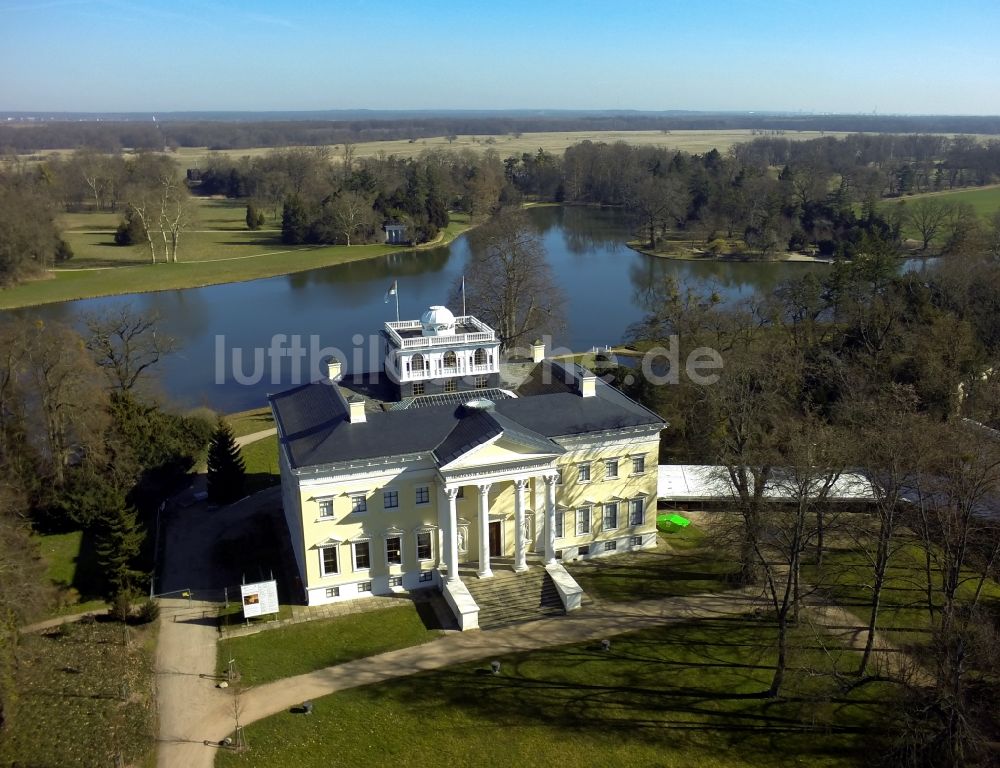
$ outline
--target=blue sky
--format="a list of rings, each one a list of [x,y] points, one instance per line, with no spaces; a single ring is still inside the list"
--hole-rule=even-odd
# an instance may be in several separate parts
[[[383,109],[510,108],[776,110],[900,113],[1000,114],[1000,2],[993,0],[942,2],[879,0],[785,0],[618,2],[589,1],[481,2],[337,0],[287,3],[238,0],[152,2],[148,0],[0,0],[0,110],[135,111],[379,108]]]

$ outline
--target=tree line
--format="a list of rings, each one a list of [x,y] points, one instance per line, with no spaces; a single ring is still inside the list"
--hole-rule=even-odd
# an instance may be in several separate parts
[[[398,115],[361,119],[311,119],[308,114],[299,119],[243,120],[193,119],[189,116],[164,114],[152,119],[57,120],[0,124],[0,153],[26,153],[42,150],[92,148],[109,153],[129,149],[161,151],[173,147],[208,147],[216,150],[258,147],[313,146],[460,135],[488,136],[531,132],[689,130],[830,131],[834,132],[1000,134],[1000,118],[985,116],[759,115],[704,113],[567,113],[543,115],[508,114]]]
[[[0,512],[0,726],[17,693],[9,687],[11,666],[16,663],[18,626],[45,611],[54,600],[31,534],[37,532],[83,531],[84,547],[94,552],[101,583],[89,585],[110,601],[121,618],[130,615],[134,599],[149,588],[156,509],[185,483],[188,473],[203,454],[216,422],[208,412],[177,413],[155,396],[152,373],[158,360],[175,349],[172,339],[156,331],[156,318],[121,305],[86,318],[82,332],[64,324],[17,317],[0,322]]]
[[[725,305],[718,296],[665,277],[643,297],[648,315],[629,330],[633,345],[679,343],[681,361],[698,346],[719,350],[725,362],[718,382],[707,387],[683,379],[676,386],[656,387],[641,379],[630,384],[632,369],[609,368],[604,374],[669,420],[660,451],[665,462],[717,464],[734,491],[726,514],[719,515],[718,543],[734,558],[737,582],[759,593],[776,628],[776,663],[768,696],[780,696],[794,662],[793,627],[805,625],[809,606],[827,601],[845,564],[832,555],[845,549],[865,588],[860,609],[869,631],[856,668],[843,671],[846,686],[888,679],[898,688],[899,713],[886,727],[884,764],[940,766],[992,765],[998,689],[995,647],[1000,621],[993,593],[1000,563],[1000,445],[995,434],[962,418],[996,411],[998,388],[990,379],[1000,352],[1000,337],[993,307],[1000,298],[1000,253],[964,254],[929,272],[901,274],[891,248],[871,237],[853,262],[838,264],[824,276],[811,274],[786,280],[772,294]],[[914,612],[923,613],[924,642],[890,639],[903,650],[891,664],[876,652],[875,634],[885,632],[884,605],[903,561],[913,563]],[[833,501],[835,483],[857,471],[872,481],[866,503],[845,504]]]

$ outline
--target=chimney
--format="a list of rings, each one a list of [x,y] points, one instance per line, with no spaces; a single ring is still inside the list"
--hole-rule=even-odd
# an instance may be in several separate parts
[[[332,383],[340,380],[342,371],[342,365],[339,359],[332,357],[325,362],[327,377]]]
[[[580,393],[582,397],[594,397],[596,394],[596,375],[589,371],[585,371],[580,381]]]
[[[538,363],[543,361],[545,357],[545,344],[541,339],[532,344],[532,363]]]
[[[362,423],[366,422],[365,407],[364,399],[354,396],[348,401],[349,409],[348,419],[350,423]]]

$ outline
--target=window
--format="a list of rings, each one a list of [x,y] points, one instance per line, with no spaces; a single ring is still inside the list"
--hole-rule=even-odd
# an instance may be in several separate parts
[[[428,364],[420,353],[411,356],[410,363],[413,371],[421,371],[425,370]]]
[[[604,505],[603,530],[612,530],[618,527],[618,502],[609,502]]]
[[[429,486],[421,486],[416,488],[415,495],[415,500],[416,504],[425,504],[429,503]]]
[[[474,364],[478,366],[481,365],[485,365],[487,362],[487,355],[486,350],[482,348],[477,348],[474,353]]]
[[[401,538],[397,536],[386,538],[386,553],[387,563],[391,565],[397,565],[401,564]]]
[[[432,559],[432,545],[431,532],[424,532],[418,532],[416,537],[417,541],[417,560],[424,561]]]
[[[645,456],[636,456],[632,458],[632,474],[643,474],[645,470]]]
[[[590,545],[582,545],[578,547],[578,556],[582,557],[590,555]]]
[[[370,549],[369,542],[355,542],[353,545],[354,559],[354,570],[366,570],[370,568]]]
[[[557,511],[555,514],[555,532],[556,538],[562,538],[564,535],[564,513]]]
[[[325,597],[330,598],[339,597],[340,592],[338,587],[333,587],[325,589]]]
[[[398,497],[398,491],[385,491],[383,494],[383,505],[385,509],[397,508],[399,504]]]
[[[456,353],[452,351],[447,351],[443,356],[443,364],[444,368],[452,368],[452,369],[457,367],[457,357]]]
[[[433,571],[422,571],[419,576],[418,581],[422,583],[429,582],[433,580]]]
[[[330,499],[323,499],[318,502],[319,506],[319,516],[322,518],[329,518],[333,517],[333,501]]]
[[[389,587],[401,587],[403,583],[403,580],[401,576],[393,576],[389,578]]]
[[[424,395],[425,391],[425,382],[416,382],[412,384],[412,396],[419,396]]]
[[[618,470],[619,464],[617,459],[610,459],[605,462],[605,473],[606,479],[618,479]]]
[[[365,581],[357,584],[357,590],[359,593],[370,592],[372,591],[372,581]]]
[[[321,576],[337,575],[338,571],[338,567],[337,546],[333,545],[320,548],[321,564]]]
[[[578,536],[588,534],[591,532],[591,507],[586,507],[577,510],[576,519],[576,532]]]
[[[629,525],[632,526],[642,525],[644,522],[644,500],[640,498],[631,500],[630,504]]]
[[[351,509],[352,513],[362,513],[367,511],[367,503],[366,496],[362,494],[356,494],[351,496]]]
[[[477,376],[475,379],[474,385],[476,389],[485,389],[489,387],[489,378],[486,376]]]
[[[631,547],[641,547],[643,543],[643,536],[633,536],[631,539]]]
[[[590,471],[590,463],[578,465],[578,482],[589,482],[591,478]]]
[[[457,392],[457,381],[453,379],[450,379],[444,382],[443,391],[446,393],[452,393]]]
[[[604,551],[608,552],[609,551],[615,551],[617,548],[617,541],[609,541],[604,543]]]

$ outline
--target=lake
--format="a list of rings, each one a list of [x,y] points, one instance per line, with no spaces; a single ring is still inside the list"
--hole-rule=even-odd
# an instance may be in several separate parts
[[[397,280],[401,319],[416,319],[430,305],[445,304],[461,276],[468,254],[467,238],[461,237],[447,247],[418,252],[404,251],[381,258],[266,279],[208,287],[74,301],[16,311],[30,316],[74,322],[87,313],[128,302],[141,312],[158,311],[163,331],[176,338],[180,349],[157,366],[162,388],[174,401],[184,405],[206,405],[224,413],[262,406],[267,394],[316,377],[323,348],[336,348],[346,355],[347,371],[378,367],[377,343],[371,342],[385,321],[395,319],[395,302],[383,300],[392,280]],[[650,283],[668,273],[731,300],[773,287],[786,277],[829,267],[806,263],[777,263],[691,262],[660,259],[640,254],[623,245],[631,233],[621,211],[574,207],[540,207],[527,212],[541,236],[558,281],[567,295],[567,329],[555,343],[578,351],[621,342],[628,326],[642,317],[637,298]],[[304,356],[269,356],[267,349],[287,349],[295,335],[299,335]],[[461,306],[449,307],[459,315]]]

